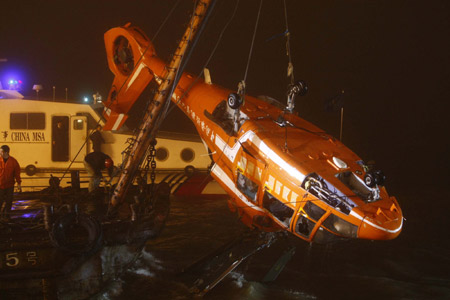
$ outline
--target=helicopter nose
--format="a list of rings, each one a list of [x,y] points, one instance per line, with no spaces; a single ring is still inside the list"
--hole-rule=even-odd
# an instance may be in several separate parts
[[[402,229],[403,223],[403,217],[401,211],[394,209],[386,209],[378,208],[375,214],[367,215],[363,220],[358,233],[359,238],[374,240],[390,240],[396,238],[400,233]]]
[[[396,228],[390,229],[391,226],[386,226],[386,224],[381,225],[376,225],[373,221],[368,218],[365,218],[359,230],[358,237],[363,239],[378,240],[390,240],[396,238],[400,234],[402,227],[402,218],[399,222],[395,222]]]

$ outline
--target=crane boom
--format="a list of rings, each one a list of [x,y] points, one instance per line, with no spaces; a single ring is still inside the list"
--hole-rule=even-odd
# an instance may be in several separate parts
[[[190,22],[191,26],[187,28],[168,67],[165,71],[164,75],[161,79],[159,88],[147,110],[144,120],[139,129],[139,133],[127,159],[123,170],[120,176],[116,187],[110,200],[110,204],[112,208],[117,207],[123,200],[129,187],[132,183],[135,175],[143,159],[153,137],[155,124],[158,117],[165,103],[172,96],[168,94],[174,82],[175,77],[183,56],[190,42],[196,34],[210,4],[212,0],[201,0],[197,5]]]

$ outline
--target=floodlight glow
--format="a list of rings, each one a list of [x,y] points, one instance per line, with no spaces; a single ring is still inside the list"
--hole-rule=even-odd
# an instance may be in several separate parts
[[[88,97],[84,97],[84,102],[88,102]]]

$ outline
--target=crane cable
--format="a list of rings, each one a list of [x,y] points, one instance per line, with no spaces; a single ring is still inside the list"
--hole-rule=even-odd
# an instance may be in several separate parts
[[[254,44],[260,16],[263,0],[260,0],[260,3],[254,30],[250,49],[248,57],[247,64],[244,76],[244,78],[238,85],[238,92],[242,97],[245,96],[246,80],[248,73],[249,66],[251,59],[253,51]],[[246,99],[242,99],[243,101]]]
[[[192,40],[186,55],[183,56],[179,69],[178,69],[171,87],[169,94],[167,95],[167,99],[170,100],[176,88],[186,66],[193,52],[194,48],[195,48],[202,33],[205,28],[208,21],[214,9],[216,2],[215,0],[212,0],[211,4],[206,13],[198,31],[193,40]],[[160,115],[153,130],[153,136],[155,135],[162,123],[162,122],[167,116],[170,104],[173,101],[166,101],[165,106]]]
[[[161,24],[154,36],[152,37],[151,41],[153,42],[158,35],[159,33],[165,25],[168,20],[172,15],[175,9],[179,4],[181,0],[178,0],[167,15],[163,22]],[[139,64],[140,61],[142,60],[146,53],[152,45],[153,44],[149,44],[144,50],[134,65],[132,71],[134,71]],[[130,77],[132,76],[133,72],[130,72],[126,79],[121,86],[118,91],[117,93],[118,95],[123,88]],[[113,101],[111,101],[110,105],[111,105]]]
[[[284,5],[285,23],[286,28],[285,32],[286,40],[286,53],[288,57],[288,62],[287,77],[290,77],[290,84],[293,85],[295,81],[294,78],[294,68],[292,62],[291,52],[290,47],[290,34],[288,26],[288,22],[287,11],[286,0],[283,1]]]
[[[237,0],[235,6],[235,7],[230,17],[220,33],[215,45],[206,61],[201,69],[201,70],[198,75],[195,79],[183,93],[179,98],[175,104],[178,105],[181,100],[185,97],[192,88],[198,81],[204,73],[204,69],[208,66],[216,51],[223,37],[223,35],[231,22],[233,20],[238,8],[240,0]],[[171,106],[167,113],[168,114],[173,110],[175,106]]]
[[[167,95],[167,99],[173,98],[172,96],[185,67],[198,41],[198,39],[203,31],[208,20],[214,8],[216,2],[217,1],[213,0],[210,7],[206,13],[205,18],[201,25],[197,34],[192,42],[192,44],[189,48],[188,52],[182,59],[180,67],[177,71],[176,75],[172,84],[169,92]],[[166,101],[165,105],[160,114],[157,118],[154,128],[151,135],[154,138],[162,123],[166,117],[172,110],[174,106],[170,107],[171,101]],[[152,101],[148,101],[146,109],[144,111],[143,118],[146,111],[151,102]],[[199,0],[195,0],[194,7],[195,8]],[[185,94],[183,94],[178,101],[179,101],[183,98]],[[148,156],[149,151],[147,151],[145,156]],[[163,25],[169,17],[169,15],[163,23]],[[157,33],[156,33],[152,40],[156,37]],[[189,89],[183,93],[187,93]],[[172,13],[173,9],[169,14],[170,15]],[[192,23],[191,25],[191,31],[192,29]],[[179,0],[176,4],[178,5]]]
[[[287,9],[286,0],[283,0],[284,7],[285,23],[286,49],[286,53],[288,57],[287,77],[290,79],[290,83],[288,84],[287,101],[288,102],[287,109],[293,109],[293,101],[295,96],[295,92],[294,88],[295,84],[294,73],[294,68],[292,62],[291,52],[290,47],[290,34],[288,26],[288,22]],[[285,123],[285,136],[284,151],[288,151],[288,146],[287,142],[288,138],[288,127]],[[284,115],[286,112],[286,110],[283,110],[282,116],[284,120]]]
[[[161,24],[157,31],[154,35],[152,39],[151,38],[152,43],[153,43],[155,39],[158,35],[159,33],[165,25],[168,20],[177,6],[178,6],[181,0],[178,0],[172,8],[164,20]],[[142,58],[143,56],[150,46],[151,45],[149,45],[141,56]]]
[[[172,8],[167,15],[161,24],[156,32],[151,39],[151,43],[146,47],[135,64],[133,68],[133,71],[139,64],[139,63],[144,57],[149,48],[151,47],[154,41],[169,19],[172,15],[174,11],[178,6],[181,0],[178,0],[172,7]],[[123,83],[119,89],[118,92],[119,93],[125,85],[128,80],[129,77],[132,76],[133,72],[131,72],[127,77],[127,78]],[[143,119],[147,111],[147,109],[150,104],[152,100],[151,98],[148,102],[147,100],[145,111],[144,109],[143,111],[142,117]],[[125,164],[128,158],[129,154],[127,154],[125,158],[122,162],[121,168],[126,165]],[[134,129],[133,133],[133,137],[136,136],[139,131],[139,127],[138,127]],[[148,157],[149,153],[150,153],[150,149],[149,147],[149,151],[147,151],[145,156]],[[135,142],[131,142],[128,147],[130,147]],[[128,148],[126,150],[121,153],[126,153]],[[195,8],[197,1],[194,4],[194,8]],[[111,106],[112,102],[112,100],[110,104]]]
[[[196,44],[215,5],[216,0],[212,0],[211,5],[206,12],[203,22],[202,22],[198,31],[193,40],[191,39],[191,35],[194,30],[192,21],[189,26],[191,31],[188,40],[192,44],[188,46],[187,54],[183,54],[181,58],[180,66],[177,70],[173,81],[169,87],[165,90],[166,94],[166,99],[170,100],[186,65],[186,64],[189,59]],[[150,137],[154,139],[156,136],[156,134],[160,127],[168,112],[168,110],[171,101],[165,101],[164,107],[162,109],[160,113],[156,118],[154,126],[150,135]],[[201,0],[196,0],[194,3],[194,12],[195,8]],[[144,112],[145,116],[147,113],[147,109],[151,102],[152,101],[147,102],[147,107]],[[150,147],[145,154],[146,158],[150,153]],[[165,23],[168,18],[168,16],[164,22]],[[144,160],[141,164],[145,164]],[[169,13],[171,14],[173,10]]]
[[[81,152],[84,147],[85,147],[87,143],[89,138],[93,131],[91,131],[86,137],[83,144],[80,147],[74,158],[71,161],[68,167],[64,170],[63,174],[60,179],[58,178],[60,181],[63,179],[70,169],[75,160]],[[178,0],[172,8],[164,20],[151,40],[153,43],[153,41],[157,36],[161,30],[163,28],[175,9],[179,4],[181,0]],[[137,67],[139,63],[143,58],[146,53],[150,47],[150,43],[144,50],[134,66],[133,67],[133,71]],[[125,85],[129,78],[133,73],[133,72],[131,72],[118,90],[117,94],[119,94],[122,89]],[[108,109],[110,108],[114,101],[112,99],[107,107],[104,108]],[[96,129],[99,124],[102,119],[102,117],[100,117],[95,126]]]

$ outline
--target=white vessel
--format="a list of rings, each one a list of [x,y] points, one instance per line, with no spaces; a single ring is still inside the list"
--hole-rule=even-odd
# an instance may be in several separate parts
[[[26,99],[19,92],[12,90],[0,90],[0,144],[7,144],[11,149],[11,155],[17,159],[21,167],[22,173],[22,188],[26,191],[39,190],[49,185],[50,174],[55,177],[62,178],[61,186],[66,186],[70,184],[71,178],[67,169],[80,171],[81,186],[86,188],[88,179],[85,171],[83,162],[85,155],[93,151],[93,146],[89,136],[94,130],[97,124],[104,125],[101,115],[104,107],[101,103],[89,105],[85,104]],[[168,132],[159,132],[157,139],[156,151],[157,173],[158,180],[171,173],[183,172],[186,167],[191,166],[199,170],[206,170],[210,162],[208,154],[200,138],[196,135],[190,135]],[[105,142],[102,146],[102,151],[110,156],[118,167],[122,162],[122,153],[127,147],[127,143],[133,136],[131,131],[122,129],[118,131],[102,131],[102,136]]]

